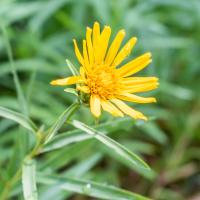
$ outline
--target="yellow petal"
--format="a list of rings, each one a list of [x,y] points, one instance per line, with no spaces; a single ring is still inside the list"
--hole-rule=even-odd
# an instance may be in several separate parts
[[[158,82],[153,82],[155,83],[149,83],[139,84],[131,86],[124,87],[124,92],[133,93],[140,92],[144,92],[152,90],[157,88],[159,84]]]
[[[127,77],[129,78],[124,78],[119,82],[122,84],[131,86],[132,85],[147,83],[151,83],[158,82],[158,78],[156,77]]]
[[[81,66],[79,71],[80,73],[81,78],[82,78],[84,81],[86,77],[85,76],[86,72],[84,67]]]
[[[111,33],[111,28],[109,26],[105,26],[100,36],[99,43],[101,44],[99,44],[97,52],[99,54],[95,57],[97,58],[97,63],[101,63],[100,64],[103,62],[107,49],[109,40]]]
[[[127,93],[122,93],[122,94],[115,96],[118,98],[122,100],[128,101],[136,103],[152,103],[156,102],[156,99],[152,97],[141,97],[133,94]]]
[[[88,86],[77,86],[77,90],[81,91],[88,94],[89,92],[90,94],[90,90]]]
[[[114,60],[114,61],[112,65],[116,66],[120,64],[130,53],[135,44],[137,40],[137,39],[138,38],[134,37],[130,39],[120,51]]]
[[[96,62],[98,54],[98,52],[97,54],[99,46],[100,32],[100,26],[98,22],[95,22],[93,28],[93,43],[94,57]]]
[[[151,53],[146,53],[141,56],[129,62],[123,66],[119,69],[118,68],[119,75],[123,77],[132,75],[133,74],[141,70],[145,67],[150,63],[151,63],[152,59],[151,61]]]
[[[145,116],[140,112],[133,109],[126,104],[122,101],[117,99],[112,99],[111,101],[123,112],[128,115],[135,119],[140,119],[147,120],[147,117]]]
[[[89,68],[89,60],[87,51],[86,40],[83,40],[83,50],[84,62],[84,66],[87,68],[85,69]]]
[[[94,58],[93,47],[91,37],[92,33],[92,29],[88,27],[87,26],[86,35],[86,39],[88,50],[89,60],[90,64],[93,64],[94,62]]]
[[[54,80],[49,83],[52,85],[56,85],[63,86],[68,85],[75,84],[83,82],[82,78],[79,76],[71,76],[71,77],[60,79]]]
[[[76,56],[81,65],[84,65],[84,60],[79,50],[76,40],[74,38],[73,43],[74,41],[74,47]]]
[[[123,40],[125,36],[125,32],[124,30],[120,30],[117,34],[108,51],[105,61],[106,64],[111,65],[112,62],[116,55]]]
[[[110,113],[114,116],[118,116],[123,117],[124,116],[122,112],[111,103],[108,101],[101,100],[101,105],[103,109],[104,110]]]
[[[100,107],[101,103],[100,105],[100,100],[97,96],[93,95],[91,95],[90,100],[90,106],[91,112],[97,119],[101,114],[101,105]]]

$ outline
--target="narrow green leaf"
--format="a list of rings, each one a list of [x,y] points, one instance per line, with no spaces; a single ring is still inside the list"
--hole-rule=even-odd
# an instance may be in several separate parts
[[[50,185],[54,184],[55,185],[63,190],[69,191],[89,196],[101,199],[110,200],[150,200],[150,199],[140,195],[112,186],[105,184],[103,184],[86,180],[78,179],[66,178],[55,176],[50,176],[52,175],[45,176],[41,174],[38,174],[38,182],[44,184]]]
[[[64,89],[65,92],[73,94],[76,96],[78,96],[78,94],[76,90],[77,89],[71,88],[68,88]]]
[[[93,137],[94,136],[85,134],[84,132],[78,129],[75,130],[66,132],[58,135],[53,138],[50,142],[46,144],[42,150],[43,152],[50,151],[61,148],[67,145],[77,142],[79,142],[93,138]],[[99,130],[105,134],[112,131],[119,130],[119,126],[120,128],[124,128],[128,127],[126,126],[125,125],[130,122],[131,119],[129,118],[121,118],[115,120],[114,123],[111,121],[106,122],[94,127],[95,129]]]
[[[30,120],[20,113],[16,112],[6,108],[0,106],[0,116],[14,121],[18,123],[24,127],[25,128],[33,132],[36,132],[37,130],[37,128],[35,124]]]
[[[120,162],[124,165],[128,167],[129,169],[133,170],[143,176],[143,177],[152,181],[156,178],[156,174],[157,175],[155,171],[151,170],[146,170],[145,168],[141,168],[141,167],[137,165],[133,165],[129,160],[125,159],[121,156],[119,156],[119,155],[114,152],[116,151],[109,151],[111,150],[107,148],[107,147],[102,145],[100,150],[101,150],[103,154],[107,154],[108,155],[114,159]],[[130,151],[135,151],[132,147],[132,150]],[[127,146],[128,148],[128,145]]]
[[[24,161],[22,171],[22,181],[23,191],[24,199],[27,200],[36,200],[38,199],[36,183],[36,165],[35,161],[28,158],[27,157]]]
[[[77,142],[79,142],[92,138],[92,137],[93,136],[87,135],[81,131],[77,130],[73,131],[72,131],[65,133],[67,134],[59,134],[59,135],[54,137],[54,139],[53,139],[43,147],[42,152],[52,151],[53,150],[58,149],[70,144]]]
[[[78,107],[79,106],[78,103],[74,103],[63,112],[58,119],[53,125],[50,129],[46,138],[45,143],[45,144],[49,142],[62,126],[71,116]]]
[[[83,123],[76,120],[73,120],[72,123],[73,126],[91,135],[107,147],[111,150],[113,151],[125,160],[129,162],[131,164],[138,167],[145,169],[150,170],[150,167],[141,159],[135,154],[114,140],[102,133],[90,127]]]
[[[69,68],[71,72],[74,76],[79,75],[78,71],[77,70],[74,65],[69,61],[71,60],[66,59],[66,64],[67,62],[68,68]]]

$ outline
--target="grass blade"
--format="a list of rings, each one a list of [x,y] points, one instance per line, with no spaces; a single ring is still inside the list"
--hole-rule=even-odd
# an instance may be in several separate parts
[[[19,102],[19,104],[22,110],[23,114],[28,115],[28,109],[26,100],[22,89],[21,86],[16,69],[15,68],[13,57],[11,46],[6,29],[2,24],[0,27],[2,30],[4,36],[5,44],[8,56],[9,62],[10,62],[11,72],[12,72],[15,85],[16,89]]]
[[[138,167],[145,169],[150,170],[150,167],[141,159],[135,154],[114,140],[102,133],[90,127],[83,123],[76,120],[73,120],[72,123],[73,126],[91,135],[107,147],[114,152],[123,159],[127,161],[131,164]]]
[[[38,182],[41,183],[50,185],[54,184],[55,185],[63,190],[74,192],[85,195],[101,199],[110,200],[150,200],[150,199],[140,195],[112,186],[108,185],[81,179],[63,178],[55,176],[51,176],[51,175],[46,176],[39,174],[38,177]]]
[[[38,194],[37,196],[36,178],[36,165],[35,161],[27,158],[27,159],[24,160],[22,171],[22,182],[24,198],[26,200],[35,200],[39,199],[37,198]]]
[[[6,108],[2,107],[0,107],[0,116],[14,121],[16,122],[25,128],[33,132],[36,132],[37,130],[37,128],[35,124],[30,120],[20,113],[16,112]]]

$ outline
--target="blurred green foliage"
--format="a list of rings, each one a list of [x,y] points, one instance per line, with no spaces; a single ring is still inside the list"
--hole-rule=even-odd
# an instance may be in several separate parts
[[[50,151],[46,148],[47,153],[37,156],[37,172],[43,174],[54,175],[58,174],[64,179],[67,175],[122,187],[126,189],[155,199],[166,200],[172,199],[177,200],[193,200],[200,199],[200,173],[199,169],[200,149],[200,53],[200,0],[67,0],[42,0],[38,1],[18,0],[0,0],[0,24],[1,28],[0,39],[0,105],[22,113],[33,120],[39,126],[44,124],[45,128],[50,126],[66,108],[73,103],[76,97],[71,94],[63,92],[63,88],[50,87],[49,83],[53,78],[70,76],[70,72],[64,60],[69,59],[78,67],[73,50],[72,39],[77,38],[79,43],[84,36],[86,26],[92,26],[94,21],[110,25],[114,36],[118,29],[125,28],[127,34],[126,39],[132,36],[138,37],[138,42],[130,58],[134,57],[147,51],[151,51],[153,55],[153,63],[141,73],[150,76],[154,75],[160,77],[160,88],[153,94],[158,98],[158,103],[153,105],[134,105],[149,116],[151,120],[145,123],[127,118],[121,120],[112,118],[106,114],[102,117],[99,129],[141,156],[146,160],[154,171],[151,175],[140,169],[135,169],[98,143],[93,140],[85,140],[69,144],[62,139],[62,133],[74,128],[66,124],[61,130],[54,142],[60,146],[54,151]],[[2,193],[15,175],[26,154],[32,149],[35,139],[25,130],[11,121],[1,118],[0,125],[0,193]],[[54,199],[58,200],[67,199],[81,200],[90,198],[84,196],[74,195],[63,190],[53,182],[50,187],[46,182],[51,182],[51,176],[48,180],[43,179],[39,180],[39,200]],[[73,117],[90,125],[94,125],[94,121],[87,107],[82,109]],[[22,191],[20,181],[18,181],[8,190],[9,199],[22,199]],[[21,83],[20,87],[14,70],[16,69]]]

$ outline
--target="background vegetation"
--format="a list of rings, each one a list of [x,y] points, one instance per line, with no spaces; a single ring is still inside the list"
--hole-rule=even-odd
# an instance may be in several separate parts
[[[126,39],[132,36],[138,37],[138,43],[130,57],[132,58],[147,51],[151,51],[153,55],[153,63],[142,73],[149,76],[154,75],[160,77],[160,87],[154,94],[158,100],[158,104],[135,106],[149,116],[151,120],[145,123],[128,118],[120,119],[115,119],[105,113],[97,128],[142,157],[152,168],[154,172],[149,173],[131,165],[106,148],[100,143],[93,139],[85,140],[71,143],[59,136],[74,128],[68,125],[62,127],[55,142],[56,150],[51,146],[46,148],[46,153],[37,156],[37,176],[39,199],[43,200],[50,199],[62,200],[66,199],[81,200],[99,198],[115,200],[119,198],[115,192],[110,193],[104,189],[109,185],[114,185],[155,199],[166,200],[195,200],[200,199],[200,173],[199,169],[200,149],[200,103],[199,98],[200,90],[200,1],[196,0],[109,0],[6,0],[0,0],[0,23],[1,27],[0,40],[0,105],[19,112],[29,117],[40,127],[43,123],[45,129],[51,126],[63,111],[74,102],[76,96],[63,92],[63,88],[49,86],[49,82],[53,79],[70,75],[70,71],[65,62],[66,57],[78,67],[73,50],[72,38],[77,38],[80,42],[84,35],[86,26],[92,26],[95,20],[99,21],[102,26],[106,24],[111,25],[113,36],[119,28],[125,28],[127,34]],[[0,123],[0,194],[6,193],[7,199],[23,199],[21,183],[20,179],[15,180],[16,174],[22,163],[25,156],[33,147],[35,140],[27,131],[12,121],[1,118]],[[90,190],[89,182],[71,182],[66,187],[70,191],[66,191],[61,182],[70,181],[66,177],[75,177],[79,180],[91,180],[107,186],[93,195]],[[82,108],[72,117],[93,126],[95,122],[87,108]],[[20,95],[21,92],[15,72],[16,68],[24,95]],[[57,179],[49,176],[50,175],[57,177]],[[78,188],[83,184],[82,189]]]

